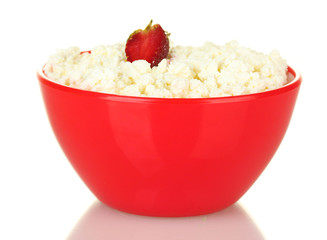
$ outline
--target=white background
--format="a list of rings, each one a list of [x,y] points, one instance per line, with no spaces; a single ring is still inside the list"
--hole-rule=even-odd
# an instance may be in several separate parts
[[[113,231],[96,228],[108,224],[108,229],[115,221],[115,214],[110,215],[110,209],[105,209],[103,214],[91,209],[91,219],[83,215],[92,204],[97,205],[96,199],[84,185],[66,159],[56,141],[47,119],[35,73],[56,49],[77,46],[84,50],[88,50],[99,44],[110,44],[126,40],[130,33],[139,28],[144,28],[151,18],[172,34],[171,38],[176,45],[199,45],[208,40],[221,45],[230,40],[237,40],[241,45],[265,52],[277,49],[293,68],[302,73],[303,81],[293,117],[286,135],[278,151],[262,175],[247,193],[240,199],[238,207],[242,209],[235,216],[241,215],[244,209],[249,223],[253,222],[262,239],[327,239],[326,225],[327,205],[326,189],[327,177],[327,138],[326,95],[327,83],[326,70],[327,66],[326,29],[326,8],[323,0],[298,1],[235,1],[149,1],[77,1],[59,0],[53,1],[1,1],[0,6],[1,62],[0,83],[0,239],[30,239],[37,240],[66,239],[79,220],[98,224],[84,224],[79,239],[134,239],[123,234],[113,237]],[[206,237],[201,238],[195,233],[190,237],[182,234],[183,228],[196,230],[186,220],[168,235],[164,236],[165,230],[161,229],[149,236],[149,225],[138,225],[137,229],[128,224],[134,221],[138,223],[148,219],[123,215],[122,225],[116,224],[115,229],[122,227],[121,233],[135,231],[135,239],[210,239]],[[210,234],[218,239],[222,235],[220,224],[229,224],[229,229],[245,229],[241,236],[233,239],[251,239],[241,221],[227,219],[213,224]],[[168,221],[157,227],[168,225],[172,223]],[[82,229],[76,226],[76,233]]]

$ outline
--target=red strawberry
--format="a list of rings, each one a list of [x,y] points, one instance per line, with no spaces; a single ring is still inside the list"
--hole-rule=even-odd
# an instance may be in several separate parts
[[[167,58],[169,50],[169,41],[168,36],[170,35],[166,33],[159,24],[152,25],[152,19],[147,27],[143,30],[140,29],[133,32],[129,37],[126,43],[125,54],[126,52],[127,61],[132,62],[136,60],[145,60],[151,64],[151,67],[156,66],[165,58]]]

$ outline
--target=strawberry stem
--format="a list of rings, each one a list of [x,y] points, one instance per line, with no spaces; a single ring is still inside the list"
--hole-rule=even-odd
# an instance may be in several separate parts
[[[153,20],[151,19],[150,23],[148,24],[144,31],[148,32],[150,29],[151,29]]]

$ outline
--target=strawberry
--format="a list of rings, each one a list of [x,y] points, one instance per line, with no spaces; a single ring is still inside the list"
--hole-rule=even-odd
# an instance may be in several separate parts
[[[157,66],[164,58],[167,58],[169,50],[169,40],[168,38],[169,34],[165,32],[159,24],[152,25],[152,19],[147,27],[143,30],[140,29],[133,32],[129,37],[126,43],[125,54],[126,52],[127,61],[132,62],[136,60],[145,60],[151,64],[151,67]]]

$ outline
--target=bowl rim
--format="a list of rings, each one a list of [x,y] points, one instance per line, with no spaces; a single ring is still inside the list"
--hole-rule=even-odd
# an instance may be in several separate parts
[[[158,103],[193,103],[191,104],[200,103],[232,102],[246,101],[258,99],[281,94],[292,90],[300,86],[302,81],[302,77],[300,73],[296,71],[288,65],[287,72],[289,73],[294,77],[291,81],[281,87],[274,89],[256,93],[247,94],[231,96],[212,97],[206,98],[171,98],[149,97],[132,96],[113,94],[102,92],[91,91],[68,86],[54,81],[47,77],[44,72],[43,67],[37,71],[37,77],[40,83],[52,88],[62,91],[80,95],[96,97],[115,101],[124,102],[135,102]]]

